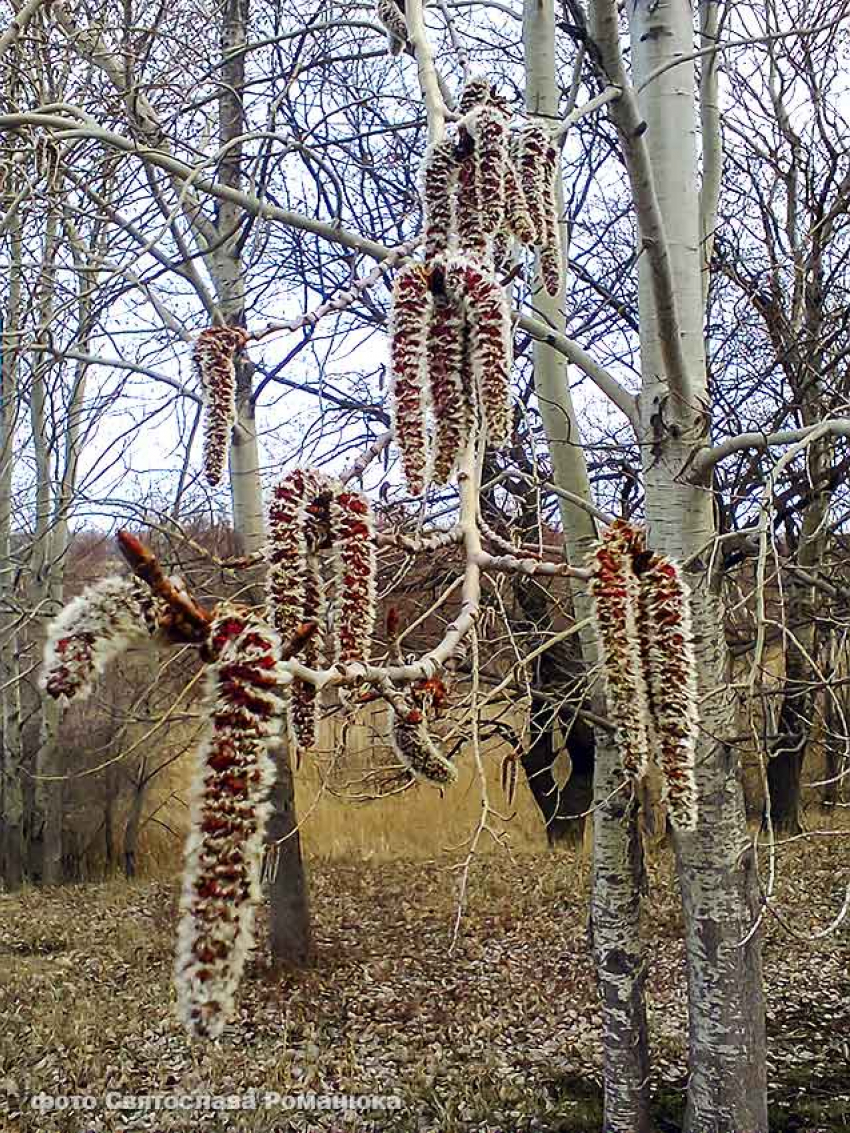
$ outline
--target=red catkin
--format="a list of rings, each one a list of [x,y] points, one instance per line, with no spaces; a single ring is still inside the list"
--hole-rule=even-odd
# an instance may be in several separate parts
[[[89,587],[65,607],[48,627],[40,685],[53,699],[81,700],[88,696],[97,678],[112,660],[134,644],[149,643],[156,630],[164,606],[135,578],[111,576]]]
[[[430,397],[434,420],[432,479],[437,485],[447,482],[461,453],[469,442],[474,422],[474,394],[468,362],[466,317],[464,305],[444,294],[434,298],[427,342],[427,369],[430,386]]]
[[[647,687],[644,672],[638,623],[640,585],[633,568],[633,556],[642,550],[642,534],[624,522],[618,521],[606,529],[592,563],[591,592],[594,598],[595,618],[607,688],[608,709],[614,724],[624,770],[634,781],[645,775],[649,757],[649,734],[650,724]]]
[[[248,333],[240,327],[208,327],[200,333],[194,344],[193,362],[202,387],[205,410],[204,435],[204,467],[207,480],[213,487],[222,481],[229,455],[231,432],[236,420],[236,385],[235,356],[248,340]]]
[[[425,367],[426,341],[432,304],[427,268],[422,263],[409,263],[397,273],[394,285],[390,344],[391,366],[391,402],[393,409],[395,439],[400,451],[404,473],[410,490],[414,494],[421,494],[426,487],[428,443],[426,424],[427,390]]]
[[[676,564],[654,553],[639,565],[640,605],[646,677],[651,699],[652,718],[669,817],[675,828],[682,830],[695,830],[697,822],[697,790],[695,776],[695,749],[699,718],[698,713],[696,671],[690,616],[689,591]]]
[[[228,608],[221,610],[211,628],[210,641],[215,660],[208,667],[204,707],[210,722],[200,751],[193,789],[190,833],[187,841],[175,970],[178,1010],[185,1027],[194,1037],[213,1038],[219,1036],[234,1010],[234,999],[253,940],[254,913],[260,899],[260,873],[266,822],[269,811],[268,795],[276,772],[268,749],[280,730],[283,717],[282,691],[285,678],[280,665],[280,640],[275,632],[254,616]]]
[[[464,304],[467,329],[467,355],[474,386],[491,442],[497,446],[505,443],[510,437],[512,429],[512,410],[510,396],[510,371],[512,359],[512,331],[510,307],[503,288],[475,262],[456,257],[448,263],[446,273],[446,291],[449,296]]]

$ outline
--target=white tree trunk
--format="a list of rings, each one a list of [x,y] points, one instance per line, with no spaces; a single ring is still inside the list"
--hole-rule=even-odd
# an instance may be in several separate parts
[[[25,869],[24,800],[23,786],[20,679],[15,589],[17,577],[12,545],[13,479],[15,456],[15,426],[18,410],[18,374],[22,268],[21,223],[17,213],[9,222],[10,269],[7,298],[0,335],[0,810],[3,837],[0,841],[0,876],[8,889],[22,885]]]
[[[643,870],[642,847],[636,821],[637,811],[621,786],[623,767],[609,732],[596,728],[595,732],[593,837],[592,941],[602,1004],[606,1133],[642,1133],[649,1128],[648,1095],[649,1062],[645,994],[646,962],[639,932]],[[544,343],[534,342],[534,385],[547,439],[556,485],[592,504],[592,496],[580,430],[570,392],[566,359]],[[553,0],[524,0],[524,38],[527,110],[550,121],[557,120],[558,110],[555,53],[556,32]],[[591,513],[561,497],[559,503],[568,560],[575,565],[584,565],[598,536]],[[534,311],[558,333],[565,333],[565,282],[556,298],[548,296],[538,276],[534,284]],[[581,635],[582,658],[588,672],[594,668],[599,656],[595,633],[586,629]],[[591,600],[585,583],[572,587],[576,617],[582,620],[591,613]],[[600,688],[593,695],[593,709],[604,715],[604,695]],[[559,203],[563,206],[563,191],[559,184]]]
[[[311,962],[313,950],[307,884],[295,806],[295,792],[289,748],[285,739],[276,748],[277,775],[272,794],[273,811],[267,832],[275,867],[269,871],[270,913],[270,955],[275,966],[301,967]],[[234,526],[244,554],[255,554],[265,546],[265,525],[258,442],[253,397],[253,369],[248,361],[241,361],[237,373],[237,423],[233,433],[230,458],[231,490]],[[226,0],[221,16],[222,92],[219,98],[219,142],[228,155],[221,162],[221,181],[234,188],[241,188],[242,146],[237,140],[246,128],[241,93],[244,87],[244,53],[233,54],[233,49],[247,42],[248,0]],[[222,201],[217,220],[219,247],[208,256],[218,304],[225,323],[245,326],[245,278],[238,238],[246,216],[238,205]],[[257,584],[251,599],[259,604],[265,600],[262,588]]]
[[[765,1034],[760,943],[758,933],[747,939],[758,909],[757,892],[746,825],[738,754],[723,738],[734,734],[733,708],[729,694],[729,662],[724,633],[724,610],[707,571],[715,526],[710,485],[692,486],[681,473],[705,436],[707,403],[701,274],[700,219],[693,62],[686,59],[694,47],[693,14],[689,0],[636,0],[630,11],[633,77],[645,121],[653,184],[667,241],[686,377],[678,392],[666,369],[671,343],[664,343],[650,256],[641,256],[640,295],[643,454],[650,546],[688,564],[686,573],[693,592],[693,620],[698,668],[701,726],[697,760],[700,813],[697,833],[678,836],[676,845],[685,919],[690,1025],[690,1068],[686,1130],[690,1133],[762,1133],[766,1131]],[[650,75],[674,60],[677,64],[643,85]]]

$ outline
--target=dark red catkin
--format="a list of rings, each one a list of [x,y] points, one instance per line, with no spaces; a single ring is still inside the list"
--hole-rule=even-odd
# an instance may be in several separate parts
[[[511,437],[513,418],[510,393],[510,372],[512,360],[512,328],[510,307],[503,288],[479,264],[454,256],[446,266],[446,292],[457,302],[463,302],[466,315],[467,337],[467,357],[483,419],[487,426],[490,442],[497,446],[502,445]]]
[[[333,623],[333,655],[335,664],[346,665],[355,662],[367,663],[376,614],[376,592],[377,562],[372,509],[367,499],[360,493],[338,484],[330,505],[330,513],[335,589],[335,615]]]
[[[431,475],[434,482],[440,484],[447,482],[462,452],[469,442],[474,423],[474,388],[468,356],[466,314],[464,299],[450,296],[445,291],[445,266],[442,262],[432,273],[432,281],[439,293],[434,296],[431,318],[428,330],[426,363],[430,387],[430,398],[434,421],[433,447]]]
[[[674,827],[681,830],[695,830],[697,823],[697,789],[695,775],[695,752],[699,718],[697,695],[696,665],[691,628],[689,591],[676,564],[656,553],[639,560],[641,634],[644,665],[650,697],[653,726],[669,816]]]
[[[234,999],[253,940],[254,913],[260,900],[260,872],[269,805],[268,796],[276,771],[268,749],[280,731],[283,717],[282,693],[285,676],[280,666],[280,641],[276,633],[256,617],[225,606],[211,626],[210,648],[215,659],[208,665],[204,709],[209,722],[199,757],[192,793],[190,834],[187,841],[175,970],[178,1009],[185,1028],[195,1037],[214,1038],[220,1035],[234,1010]]]
[[[204,435],[204,468],[207,481],[212,486],[218,485],[222,480],[228,461],[231,433],[237,417],[235,360],[237,352],[244,347],[249,337],[247,331],[238,327],[209,327],[202,331],[194,342],[193,363],[202,387],[205,410]]]
[[[318,667],[321,662],[321,637],[325,614],[322,582],[315,550],[308,541],[308,532],[315,534],[316,521],[308,516],[308,510],[320,491],[320,480],[312,469],[296,469],[283,477],[273,490],[269,514],[268,570],[266,583],[270,620],[284,641],[289,641],[302,621],[317,621],[320,630],[305,645],[301,658],[308,667]],[[298,746],[307,750],[316,744],[318,706],[315,687],[296,676],[287,691],[286,698],[290,724]]]
[[[414,494],[423,493],[427,482],[428,444],[426,424],[427,395],[426,354],[426,338],[431,315],[432,299],[427,268],[422,263],[413,262],[406,265],[397,273],[394,284],[390,340],[391,370],[391,401],[396,442],[400,451],[404,473],[410,490]]]
[[[423,163],[421,179],[421,191],[424,215],[425,256],[426,261],[445,252],[454,238],[455,222],[455,195],[460,167],[456,141],[445,139],[432,145],[427,149]]]

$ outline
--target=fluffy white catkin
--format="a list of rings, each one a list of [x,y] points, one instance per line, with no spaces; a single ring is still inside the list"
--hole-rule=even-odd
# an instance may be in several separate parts
[[[49,625],[39,686],[52,697],[70,701],[88,696],[97,677],[103,673],[109,662],[134,644],[149,642],[156,629],[158,604],[144,585],[134,578],[111,576],[91,586],[69,603]]]
[[[253,938],[254,914],[260,899],[260,873],[270,789],[276,772],[268,748],[281,729],[284,708],[281,694],[284,676],[280,666],[280,641],[277,634],[255,616],[225,609],[212,624],[210,642],[215,659],[208,667],[204,709],[210,723],[199,756],[192,793],[190,834],[187,839],[175,971],[179,1015],[190,1034],[209,1039],[219,1036],[234,1010],[234,999]]]

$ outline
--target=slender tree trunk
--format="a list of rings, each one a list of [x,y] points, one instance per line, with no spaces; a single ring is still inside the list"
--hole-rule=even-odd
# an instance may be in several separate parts
[[[0,808],[2,835],[0,839],[0,879],[7,889],[17,889],[23,882],[26,860],[21,722],[20,672],[14,596],[17,572],[13,556],[12,525],[15,422],[18,410],[18,373],[22,270],[20,217],[16,214],[9,219],[10,269],[7,298],[0,328],[0,480]]]
[[[268,871],[270,902],[270,951],[273,964],[300,967],[310,962],[313,951],[307,883],[295,806],[295,790],[288,744],[283,740],[276,750],[277,778],[272,794],[273,810],[268,837],[274,868]],[[238,369],[237,397],[238,419],[233,435],[230,466],[234,527],[245,555],[259,552],[266,543],[259,452],[253,396],[253,372],[249,362],[243,360]],[[246,44],[249,0],[226,0],[221,17],[222,87],[219,99],[220,143],[227,148],[220,170],[221,182],[236,188],[241,187],[242,146],[236,139],[246,130],[241,95],[244,85],[244,53],[232,54],[234,48]],[[245,281],[239,237],[246,217],[237,206],[221,202],[217,225],[221,245],[208,257],[219,306],[225,323],[245,326]],[[258,586],[254,597],[262,603],[263,595]]]
[[[138,841],[147,786],[146,765],[144,760],[140,767],[124,831],[123,842],[123,866],[126,879],[132,879],[136,876]]]
[[[622,771],[618,753],[609,734],[598,731],[595,738],[593,880],[591,919],[593,949],[603,1008],[603,1038],[605,1106],[605,1133],[645,1133],[649,1128],[648,1089],[649,1066],[648,1033],[644,992],[646,964],[639,932],[643,870],[642,848],[636,821],[636,808],[622,790]],[[591,490],[579,430],[569,388],[566,363],[548,346],[535,342],[534,366],[535,386],[557,484],[591,502]],[[557,121],[558,100],[554,52],[556,37],[553,0],[524,0],[524,40],[528,111]],[[582,565],[596,540],[595,522],[587,511],[561,499],[560,504],[568,560]],[[564,294],[549,299],[537,280],[535,309],[558,330],[564,330]],[[582,656],[588,668],[598,659],[595,635],[587,630],[581,635]],[[575,614],[581,620],[590,613],[590,597],[585,587],[573,591]],[[591,702],[598,712],[605,714],[601,688]]]
[[[630,11],[633,76],[645,125],[652,179],[668,248],[679,327],[679,344],[665,343],[650,256],[641,256],[640,292],[643,446],[650,545],[685,564],[691,590],[701,718],[696,764],[700,811],[697,831],[675,838],[684,913],[690,1025],[690,1071],[685,1129],[690,1133],[767,1133],[764,1011],[760,938],[750,930],[757,916],[758,895],[746,823],[738,754],[722,738],[733,734],[734,716],[729,691],[730,668],[724,633],[724,609],[708,575],[708,554],[715,531],[710,485],[691,485],[682,473],[705,436],[706,391],[693,62],[693,12],[687,0],[636,0]],[[673,345],[680,345],[686,368],[683,387],[676,389],[664,363]]]

